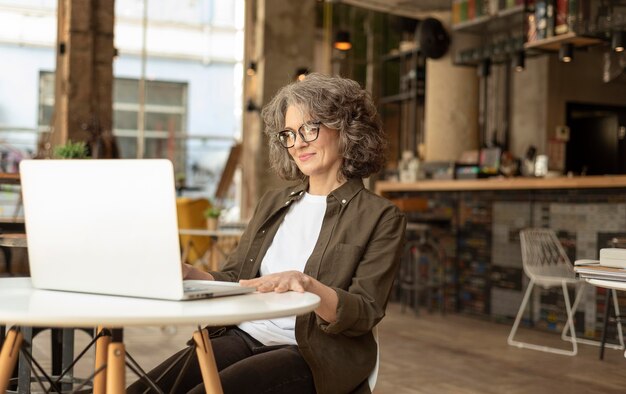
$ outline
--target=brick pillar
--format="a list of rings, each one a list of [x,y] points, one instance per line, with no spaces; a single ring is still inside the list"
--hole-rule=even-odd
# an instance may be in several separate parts
[[[246,10],[248,14],[246,21],[247,58],[257,63],[257,71],[255,77],[246,77],[245,100],[250,99],[259,107],[269,102],[281,87],[295,80],[296,69],[303,67],[313,69],[313,52],[315,36],[315,1],[310,1],[258,0],[254,9],[255,2],[246,2]],[[249,217],[257,202],[264,192],[283,183],[269,170],[267,140],[263,133],[263,123],[257,110],[244,114],[242,163],[244,192],[242,204],[242,217]],[[255,34],[250,38],[248,34]]]
[[[112,134],[112,88],[113,78],[112,65],[114,54],[113,40],[114,24],[114,0],[58,0],[58,11],[57,52],[55,92],[55,113],[54,128],[51,138],[51,145],[65,144],[68,140],[77,141],[84,141],[88,143],[93,157],[117,157],[117,151]]]

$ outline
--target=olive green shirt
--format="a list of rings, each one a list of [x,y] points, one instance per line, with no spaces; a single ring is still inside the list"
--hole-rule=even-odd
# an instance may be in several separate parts
[[[386,306],[401,254],[406,224],[405,216],[389,201],[365,189],[361,179],[352,179],[330,193],[327,197],[327,206],[318,240],[303,272],[335,290],[338,296],[337,320],[330,324],[312,312],[296,318],[295,334],[299,349],[312,371],[317,393],[370,393],[367,379],[376,364],[377,346],[371,330],[384,316]],[[296,186],[268,192],[261,199],[236,249],[229,257],[221,272],[211,272],[216,280],[231,281],[254,278],[259,275],[260,265],[290,205],[301,198],[308,186],[306,182]]]

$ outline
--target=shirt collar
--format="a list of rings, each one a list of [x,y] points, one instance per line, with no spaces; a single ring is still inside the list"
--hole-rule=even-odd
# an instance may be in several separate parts
[[[360,191],[365,187],[361,178],[352,178],[329,194],[344,205],[348,202]],[[290,200],[299,200],[304,194],[308,188],[308,178],[290,190],[289,197]]]

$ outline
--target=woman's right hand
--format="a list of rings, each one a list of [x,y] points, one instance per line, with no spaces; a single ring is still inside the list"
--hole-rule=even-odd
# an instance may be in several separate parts
[[[209,273],[196,268],[186,263],[183,263],[182,266],[183,280],[215,280],[213,276]]]

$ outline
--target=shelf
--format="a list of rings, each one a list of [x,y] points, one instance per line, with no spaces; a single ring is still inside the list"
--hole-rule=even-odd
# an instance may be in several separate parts
[[[0,173],[0,184],[19,184],[20,182],[20,175],[17,173]]]
[[[571,43],[576,47],[581,47],[599,44],[603,42],[601,39],[591,37],[577,36],[574,32],[569,32],[564,34],[558,35],[545,39],[524,43],[524,49],[539,49],[553,51],[558,51],[562,44]]]
[[[380,100],[380,104],[385,104],[401,102],[406,100],[413,99],[417,99],[421,96],[423,97],[424,92],[422,88],[419,90],[413,90],[406,92],[388,96],[382,97]]]
[[[512,23],[511,20],[516,18],[520,18],[524,14],[525,8],[523,4],[500,10],[494,15],[489,15],[481,16],[477,18],[459,23],[452,26],[452,30],[456,32],[460,32],[478,34],[497,31],[505,29],[510,29]]]
[[[385,55],[381,56],[381,61],[398,60],[402,58],[403,57],[408,57],[419,53],[420,52],[419,48],[414,48],[412,49],[403,51],[395,50]]]

